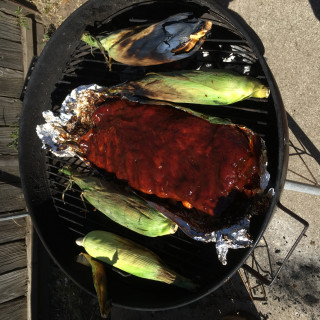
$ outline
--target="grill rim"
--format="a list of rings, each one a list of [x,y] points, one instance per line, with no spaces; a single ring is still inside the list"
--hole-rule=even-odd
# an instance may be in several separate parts
[[[39,113],[47,109],[46,96],[53,92],[56,84],[61,78],[63,72],[62,68],[56,69],[52,65],[65,66],[75,49],[77,44],[72,41],[77,35],[81,35],[90,20],[90,16],[94,14],[97,20],[104,20],[99,18],[107,10],[113,14],[118,14],[119,8],[128,10],[133,6],[149,3],[154,3],[155,1],[118,1],[117,3],[91,0],[86,3],[69,17],[56,32],[44,49],[31,76],[25,96],[20,124],[19,145],[19,161],[23,192],[36,230],[41,240],[51,257],[70,278],[86,291],[92,294],[75,279],[67,266],[60,263],[63,254],[58,258],[53,254],[51,245],[52,241],[47,240],[55,234],[51,230],[48,234],[42,227],[44,217],[38,218],[45,212],[54,214],[52,200],[44,195],[50,193],[48,182],[46,176],[45,152],[41,149],[41,144],[35,132],[33,123],[28,123],[27,119],[40,118]],[[115,303],[115,305],[129,309],[151,311],[172,309],[183,306],[199,299],[214,291],[235,274],[252,252],[259,241],[273,215],[275,206],[279,199],[282,191],[287,170],[288,160],[288,129],[286,115],[280,93],[274,78],[264,58],[260,48],[256,44],[247,31],[247,27],[229,12],[217,4],[202,0],[189,1],[179,0],[179,4],[189,3],[207,7],[211,9],[216,9],[221,13],[239,30],[255,53],[268,80],[276,111],[278,142],[279,147],[277,175],[275,181],[275,195],[270,206],[253,247],[246,250],[246,252],[226,278],[222,279],[216,286],[204,289],[187,300],[174,302],[165,306],[139,307]],[[61,40],[65,43],[71,43],[63,54],[57,55],[54,51],[50,53],[51,48],[59,47]],[[49,81],[50,85],[44,88],[39,85],[39,81],[43,84],[47,79],[46,73],[54,76]],[[38,95],[34,100],[33,89],[37,88],[44,96]],[[34,172],[36,166],[37,174],[35,178],[27,172]],[[173,1],[156,1],[161,3],[176,3]],[[73,35],[66,34],[65,28],[68,32],[73,29]],[[49,66],[46,61],[57,61]],[[33,103],[38,108],[31,109]],[[30,139],[30,133],[36,138]],[[36,177],[43,177],[38,181]],[[82,24],[83,19],[86,23]]]

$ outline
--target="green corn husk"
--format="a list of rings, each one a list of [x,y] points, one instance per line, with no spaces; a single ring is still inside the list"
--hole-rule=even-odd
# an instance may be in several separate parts
[[[190,71],[178,71],[163,73],[150,73],[140,80],[128,82],[105,90],[110,94],[117,94],[126,97],[145,97],[151,99],[179,103],[184,103],[210,105],[228,105],[251,97],[258,98],[267,98],[270,92],[269,88],[262,84],[259,80],[252,77],[240,75],[230,71],[224,70],[200,71],[196,70]]]
[[[123,226],[124,226],[131,230],[146,236],[153,237],[166,235],[175,233],[178,228],[176,224],[166,217],[160,212],[153,208],[144,200],[134,194],[117,189],[111,182],[95,177],[81,174],[76,171],[66,167],[61,169],[61,172],[69,176],[71,181],[77,184],[82,189],[84,198],[97,209],[109,218]]]
[[[104,269],[104,265],[100,262],[92,258],[89,254],[83,253],[80,254],[87,260],[91,267],[94,285],[97,295],[99,304],[100,312],[102,318],[107,318],[110,313],[111,309],[111,301],[108,296],[107,283],[106,274]]]
[[[154,253],[150,250],[130,240],[106,231],[95,230],[90,232],[83,238],[77,239],[76,243],[79,245],[84,247],[86,251],[90,256],[115,267],[138,277],[171,284],[190,290],[195,290],[197,286],[190,280],[178,274],[172,270]]]

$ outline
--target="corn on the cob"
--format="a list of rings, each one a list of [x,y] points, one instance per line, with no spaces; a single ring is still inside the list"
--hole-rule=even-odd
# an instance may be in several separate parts
[[[262,84],[259,80],[252,77],[240,75],[230,71],[224,70],[200,71],[195,70],[191,71],[179,71],[163,73],[150,73],[140,80],[128,82],[105,90],[112,94],[119,94],[126,97],[135,96],[146,97],[152,99],[180,103],[186,103],[210,105],[225,105],[234,103],[251,97],[258,98],[267,98],[270,92],[269,88]]]
[[[83,246],[88,254],[97,259],[115,267],[138,277],[162,282],[175,285],[187,289],[192,290],[196,289],[196,285],[190,280],[180,275],[171,269],[154,253],[150,250],[130,240],[106,231],[95,230],[90,232],[83,238],[77,239],[76,243],[81,246]]]
[[[167,218],[160,212],[150,206],[146,201],[131,193],[120,190],[114,185],[106,180],[91,176],[84,175],[79,173],[74,170],[65,167],[60,171],[65,174],[82,189],[84,198],[97,209],[114,221],[131,230],[149,237],[155,237],[175,233],[178,228],[176,224]]]
[[[104,49],[112,59],[128,65],[139,66],[157,65],[183,59],[190,56],[196,52],[202,44],[207,33],[211,29],[212,23],[209,21],[203,21],[193,17],[191,13],[179,13],[155,24],[148,26],[139,26],[120,30],[113,32],[107,36],[99,39],[96,39],[87,34],[83,35],[82,40],[92,46]]]

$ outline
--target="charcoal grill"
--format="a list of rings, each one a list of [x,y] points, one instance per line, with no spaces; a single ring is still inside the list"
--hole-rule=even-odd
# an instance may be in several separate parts
[[[118,1],[97,0],[89,1],[70,16],[55,33],[44,49],[34,68],[25,94],[20,129],[20,148],[19,152],[22,183],[27,204],[36,230],[41,240],[55,262],[64,270],[66,274],[85,290],[95,295],[90,270],[74,261],[81,249],[75,245],[75,239],[94,229],[102,229],[123,235],[146,246],[154,251],[173,268],[185,276],[195,279],[200,285],[199,291],[191,293],[168,285],[136,278],[109,268],[107,271],[113,303],[118,306],[143,310],[161,310],[180,306],[196,300],[214,291],[226,281],[243,265],[263,234],[271,218],[283,187],[287,169],[288,155],[288,132],[285,112],[276,83],[263,57],[263,51],[249,29],[215,3],[203,0],[185,1],[146,1],[122,0]],[[36,125],[43,123],[42,111],[50,109],[58,113],[61,103],[70,91],[80,85],[95,83],[104,86],[114,85],[124,81],[138,78],[151,71],[170,71],[173,64],[145,67],[130,67],[115,62],[112,66],[112,72],[108,70],[103,54],[80,41],[81,36],[85,30],[97,35],[134,25],[159,21],[179,12],[193,12],[195,16],[210,19],[213,23],[212,32],[199,51],[193,56],[180,62],[183,69],[203,69],[219,68],[230,69],[259,78],[271,88],[271,96],[267,99],[261,100],[251,99],[228,106],[220,107],[210,107],[210,113],[217,116],[229,118],[235,123],[245,125],[258,133],[265,140],[269,159],[268,170],[271,176],[268,188],[274,188],[275,193],[264,216],[252,218],[250,231],[254,241],[253,248],[232,250],[228,254],[228,263],[225,267],[218,261],[214,244],[207,244],[191,240],[179,231],[175,235],[156,238],[147,238],[134,233],[112,222],[81,199],[79,190],[75,186],[61,198],[69,181],[57,171],[66,164],[72,164],[85,173],[90,170],[79,159],[71,158],[58,158],[41,148],[41,142],[36,134]],[[206,106],[197,109],[205,112],[209,112]]]

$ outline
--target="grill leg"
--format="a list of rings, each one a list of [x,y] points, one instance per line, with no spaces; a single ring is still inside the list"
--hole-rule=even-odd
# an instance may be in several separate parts
[[[279,202],[277,203],[278,207],[286,213],[292,218],[294,219],[303,225],[303,228],[301,232],[292,246],[276,272],[270,280],[266,277],[262,275],[256,270],[246,264],[243,265],[242,268],[253,276],[261,283],[265,285],[270,286],[274,283],[277,277],[285,264],[288,260],[295,249],[308,228],[309,227],[309,223],[290,210],[284,206]]]
[[[298,182],[287,180],[285,181],[284,189],[294,191],[316,195],[320,196],[320,187]]]

